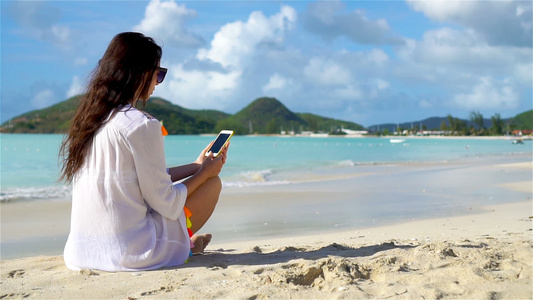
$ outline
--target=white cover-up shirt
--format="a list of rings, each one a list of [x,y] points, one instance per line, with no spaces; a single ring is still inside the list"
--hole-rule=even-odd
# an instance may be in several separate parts
[[[190,252],[190,242],[183,210],[187,195],[187,187],[180,183],[174,185],[167,170],[164,153],[164,144],[160,122],[155,119],[128,105],[122,109],[104,125],[95,136],[86,156],[84,165],[79,171],[73,181],[72,209],[70,233],[64,251],[64,259],[67,267],[73,270],[88,269],[95,269],[107,271],[126,271],[154,269],[182,264],[187,260]]]

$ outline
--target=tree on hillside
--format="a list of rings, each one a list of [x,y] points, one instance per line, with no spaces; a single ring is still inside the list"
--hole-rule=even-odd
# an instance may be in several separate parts
[[[451,129],[452,134],[457,135],[466,135],[468,132],[467,126],[466,122],[460,119],[454,117],[450,115],[447,116],[447,117],[449,125],[450,131]]]
[[[274,134],[279,133],[278,127],[277,123],[275,119],[272,119],[268,121],[266,125],[266,133],[269,134]]]
[[[455,121],[457,133],[455,134],[462,135],[468,135],[469,133],[466,121],[456,118],[455,117]]]
[[[443,120],[441,123],[440,127],[438,128],[442,131],[447,131],[448,129],[448,127],[445,121]]]
[[[241,135],[249,134],[253,133],[248,131],[250,130],[244,126],[239,122],[234,120],[229,119],[226,119],[219,121],[215,127],[216,131],[218,132],[222,130],[226,130],[230,129],[234,131],[236,135]]]
[[[504,122],[501,118],[499,113],[496,113],[495,115],[491,117],[492,125],[491,129],[490,130],[493,135],[502,135],[503,133],[504,126]]]
[[[308,129],[314,132],[318,132],[318,120],[316,119],[311,119],[307,121],[308,123]]]
[[[477,128],[476,127],[478,136],[479,135],[483,135],[484,133],[484,121],[483,116],[479,111],[475,112],[473,110],[470,114],[470,119],[472,122]]]
[[[455,122],[455,120],[452,115],[447,115],[448,124],[449,128],[452,132],[452,133],[456,131],[457,130]]]

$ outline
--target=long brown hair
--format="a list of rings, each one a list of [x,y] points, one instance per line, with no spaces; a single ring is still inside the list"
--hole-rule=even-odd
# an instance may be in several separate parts
[[[71,123],[68,133],[64,139],[59,152],[62,162],[60,181],[72,182],[76,174],[84,164],[86,155],[96,133],[118,110],[128,104],[135,105],[140,98],[143,102],[147,100],[152,78],[158,67],[162,56],[162,48],[155,43],[153,39],[140,33],[126,32],[116,35],[110,43],[102,58],[93,72],[86,92],[83,96]]]

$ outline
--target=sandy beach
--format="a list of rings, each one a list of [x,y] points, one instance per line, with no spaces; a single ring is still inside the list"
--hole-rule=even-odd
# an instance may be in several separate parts
[[[392,218],[386,213],[388,222],[377,220],[364,226],[335,219],[334,211],[343,218],[342,209],[348,210],[349,196],[356,190],[363,196],[375,196],[367,201],[380,202],[367,180],[371,175],[344,174],[328,181],[318,176],[301,184],[265,188],[230,190],[223,194],[215,216],[204,231],[213,232],[215,238],[203,255],[193,256],[187,264],[178,267],[145,272],[108,273],[97,270],[70,271],[64,265],[60,250],[68,230],[70,204],[66,201],[2,203],[2,254],[0,281],[0,299],[23,298],[62,299],[142,299],[180,298],[189,299],[479,299],[533,299],[533,247],[531,185],[531,161],[488,164],[423,166],[424,173],[417,166],[394,168],[379,172],[380,184],[394,188],[383,191],[408,206],[408,199],[421,197],[426,201],[457,201],[456,212],[444,217],[428,213],[426,218]],[[257,220],[263,228],[256,238],[229,238],[222,233],[229,230],[229,235],[246,235],[242,227],[255,226],[252,219],[279,211],[267,221]],[[282,224],[300,224],[314,216],[315,225],[302,229],[287,230]],[[433,172],[448,180],[446,185],[428,183],[421,180]],[[370,211],[362,210],[368,202],[357,202],[361,215],[351,212],[353,219],[361,218]],[[393,185],[399,173],[408,182],[415,181],[417,185]],[[468,189],[461,184],[468,175],[484,173],[483,178],[469,180]],[[308,212],[300,206],[289,207],[287,198],[297,205],[304,203],[313,208]],[[334,190],[328,199],[324,199],[326,185]],[[396,213],[405,215],[410,211],[394,207]],[[238,222],[227,217],[231,213],[240,218]],[[258,200],[251,206],[245,206],[248,199]],[[442,193],[448,193],[451,199],[443,198]],[[247,214],[251,220],[241,220]],[[446,215],[451,212],[447,210],[439,213]],[[494,204],[493,200],[504,202]],[[280,217],[285,212],[288,217]]]
[[[192,257],[189,263],[179,267],[146,272],[107,273],[95,270],[71,271],[64,266],[62,256],[41,256],[1,261],[1,299],[30,297],[53,299],[95,298],[136,299],[140,298],[235,299],[387,299],[532,299],[533,263],[531,201],[524,202],[487,207],[488,212],[476,215],[419,221],[362,230],[250,242],[234,243],[230,245],[214,244],[202,255]]]

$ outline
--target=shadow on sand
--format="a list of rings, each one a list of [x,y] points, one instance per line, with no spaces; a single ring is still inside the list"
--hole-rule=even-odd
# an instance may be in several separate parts
[[[295,259],[316,260],[332,256],[348,258],[371,256],[379,252],[394,249],[407,249],[417,247],[410,245],[397,245],[392,242],[389,242],[378,245],[363,246],[358,248],[354,248],[334,243],[318,249],[299,248],[290,246],[281,248],[272,252],[262,253],[262,249],[257,246],[250,250],[250,252],[238,253],[233,249],[226,250],[220,249],[213,251],[208,251],[201,255],[196,255],[190,258],[188,263],[177,267],[177,269],[195,267],[202,267],[211,268],[216,267],[224,269],[232,265],[240,265],[245,266],[284,263]]]

